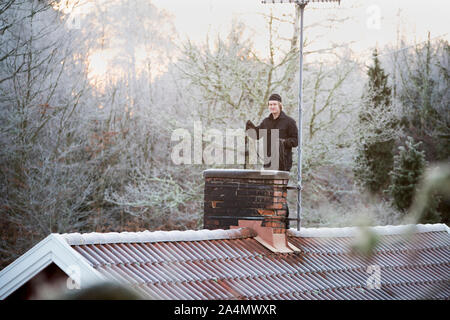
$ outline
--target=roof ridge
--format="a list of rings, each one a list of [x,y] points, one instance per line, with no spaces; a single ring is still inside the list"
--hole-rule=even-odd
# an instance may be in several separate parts
[[[137,232],[116,232],[100,233],[96,232],[86,233],[69,233],[59,234],[71,245],[101,244],[112,243],[131,243],[154,242],[198,241],[206,240],[239,239],[257,236],[255,232],[248,228],[237,228],[226,230],[220,229],[210,230],[206,229],[198,230],[188,230],[182,231],[178,230],[166,231],[149,231],[149,230]],[[334,228],[323,227],[319,228],[303,228],[299,231],[292,228],[288,230],[289,235],[297,237],[326,237],[330,238],[345,237],[354,237],[360,234],[363,229],[360,227],[342,227]],[[420,233],[442,231],[446,231],[450,233],[449,227],[445,224],[427,224],[391,225],[370,227],[366,227],[366,229],[373,231],[377,234],[382,235],[394,235],[409,232]]]
[[[108,244],[113,243],[137,243],[160,242],[191,241],[217,240],[230,239],[238,239],[252,237],[256,236],[255,232],[248,228],[237,228],[226,230],[221,229],[211,230],[206,229],[198,230],[188,230],[182,231],[178,230],[166,231],[154,231],[126,232],[116,232],[100,233],[96,232],[88,233],[68,233],[60,234],[63,239],[70,245]]]
[[[418,224],[396,225],[375,226],[367,227],[358,227],[354,226],[350,227],[339,227],[301,228],[300,231],[293,228],[288,229],[289,235],[297,237],[328,237],[332,238],[341,237],[354,237],[359,235],[364,230],[369,230],[374,232],[379,235],[396,235],[411,232],[418,233],[445,231],[450,234],[450,228],[445,224],[441,223],[436,224]]]

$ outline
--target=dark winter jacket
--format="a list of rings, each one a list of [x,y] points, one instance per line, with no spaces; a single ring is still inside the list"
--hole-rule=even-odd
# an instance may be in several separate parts
[[[271,138],[272,134],[271,130],[278,129],[280,143],[279,144],[279,168],[271,168],[271,162],[264,164],[264,167],[267,168],[284,171],[290,171],[292,164],[292,148],[297,147],[298,145],[298,129],[295,120],[288,116],[282,111],[277,119],[274,119],[272,114],[263,120],[259,126],[255,126],[248,120],[246,129],[256,129],[256,137],[250,137],[259,139],[265,135],[260,129],[267,129],[267,136],[265,146],[265,153],[269,158],[271,155]]]

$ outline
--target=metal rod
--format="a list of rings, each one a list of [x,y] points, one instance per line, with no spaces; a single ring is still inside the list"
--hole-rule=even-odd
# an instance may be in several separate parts
[[[300,6],[300,29],[299,58],[299,99],[298,103],[299,115],[298,143],[298,186],[297,192],[298,196],[297,201],[297,230],[300,230],[301,224],[301,215],[302,211],[301,200],[302,176],[302,100],[303,94],[302,89],[303,79],[302,75],[303,71],[303,31],[304,13],[304,9],[307,3],[303,3],[299,4],[296,4]]]
[[[244,169],[247,169],[247,164],[249,160],[249,156],[248,143],[248,137],[246,133],[245,136],[245,141],[244,158]]]

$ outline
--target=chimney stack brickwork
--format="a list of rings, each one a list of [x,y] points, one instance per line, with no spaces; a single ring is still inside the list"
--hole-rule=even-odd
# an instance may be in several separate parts
[[[274,171],[270,175],[266,170],[265,175],[256,170],[215,170],[213,169],[204,171],[205,182],[204,201],[204,228],[209,229],[228,229],[232,226],[238,226],[240,220],[257,220],[262,221],[261,226],[272,228],[274,234],[284,234],[288,225],[287,216],[287,187],[289,176],[288,172]]]

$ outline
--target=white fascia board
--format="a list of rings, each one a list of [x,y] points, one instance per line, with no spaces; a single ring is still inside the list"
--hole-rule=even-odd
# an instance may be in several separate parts
[[[61,238],[58,234],[51,234],[45,238],[5,268],[0,271],[0,299],[4,299],[32,278],[46,267],[53,262],[64,272],[68,275],[73,276],[74,280],[79,280],[80,287],[85,287],[97,281],[101,281],[106,279],[97,271],[77,252],[70,247],[65,240]],[[79,272],[79,274],[74,274],[74,270]]]
[[[51,258],[52,254],[48,249],[52,237],[48,236],[33,247],[1,271],[0,272],[0,299],[4,299],[30,279],[46,267],[52,262]]]
[[[76,251],[58,234],[52,234],[55,240],[53,248],[53,257],[52,261],[64,272],[80,285],[81,289],[101,281],[106,281],[105,277],[92,267],[90,263],[80,254]]]

